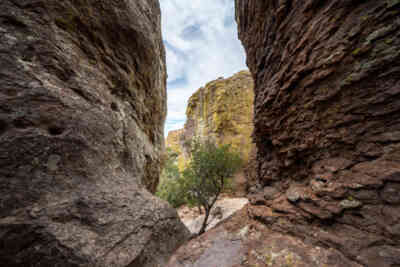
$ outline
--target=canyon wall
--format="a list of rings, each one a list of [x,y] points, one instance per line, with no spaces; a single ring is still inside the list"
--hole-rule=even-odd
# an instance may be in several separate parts
[[[168,135],[166,139],[166,145],[167,149],[170,149],[174,154],[175,152],[177,156],[175,161],[180,171],[184,170],[187,159],[184,155],[183,152],[183,141],[182,137],[184,130],[185,129],[179,129],[177,130],[173,130],[168,132]]]
[[[249,71],[242,71],[227,79],[221,78],[210,82],[195,92],[189,99],[186,112],[187,118],[184,129],[183,138],[183,143],[190,141],[195,137],[212,140],[218,144],[229,144],[235,149],[241,152],[244,159],[247,160],[249,154],[252,147],[250,138],[253,128],[253,101],[254,97],[253,90],[253,81]]]
[[[164,147],[163,129],[166,112],[166,84],[165,55],[161,35],[159,4],[157,0],[85,1],[69,0],[1,0],[0,5],[0,237],[0,261],[3,266],[161,266],[172,251],[187,238],[188,232],[177,216],[176,211],[150,193],[155,191],[160,171],[160,155]]]
[[[183,131],[183,129],[179,129],[177,130],[173,130],[168,132],[168,135],[166,139],[166,147],[179,154],[180,152],[181,154],[181,147],[180,141]]]
[[[366,266],[400,266],[400,22],[400,1],[349,1],[337,0],[327,1],[311,0],[303,1],[281,0],[264,1],[252,0],[236,0],[236,18],[239,29],[239,36],[247,52],[247,63],[255,79],[254,138],[257,148],[255,185],[258,189],[250,199],[253,204],[248,210],[253,218],[266,224],[273,230],[303,239],[312,244],[336,250],[354,263]]]
[[[220,145],[225,144],[230,144],[232,148],[240,153],[245,163],[247,163],[250,152],[254,146],[251,139],[251,135],[253,130],[253,104],[254,98],[252,77],[248,71],[242,71],[226,79],[222,78],[207,83],[204,87],[199,89],[190,97],[186,111],[187,119],[183,130],[171,131],[167,138],[167,147],[170,147],[180,154],[178,158],[178,165],[182,169],[188,160],[191,147],[190,144],[196,138],[203,140],[210,140]],[[244,194],[246,187],[246,181],[243,173],[239,173],[235,179],[237,186],[237,193]]]

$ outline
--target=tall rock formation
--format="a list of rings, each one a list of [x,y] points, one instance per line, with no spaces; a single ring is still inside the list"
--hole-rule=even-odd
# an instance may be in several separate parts
[[[184,166],[184,163],[189,157],[191,141],[195,138],[212,140],[217,144],[229,144],[235,149],[240,152],[246,163],[253,146],[251,136],[253,129],[253,103],[254,99],[253,86],[253,79],[248,71],[242,71],[226,79],[220,78],[207,84],[198,90],[190,97],[186,111],[187,119],[183,130],[170,132],[167,139],[167,146],[180,148],[181,155],[178,159],[180,167]],[[236,180],[238,184],[238,191],[245,192],[245,181],[243,173],[237,175]]]
[[[254,217],[269,224],[272,229],[303,238],[313,244],[337,250],[350,260],[365,266],[400,266],[400,22],[400,1],[345,1],[341,0],[323,1],[314,0],[300,1],[284,0],[280,1],[236,0],[236,18],[239,28],[239,35],[247,51],[247,62],[255,80],[255,130],[254,137],[257,148],[257,178],[261,192],[253,197]]]
[[[154,191],[157,185],[160,168],[160,152],[163,148],[163,127],[166,111],[165,87],[166,81],[164,48],[161,41],[159,4],[157,0],[85,1],[67,0],[1,0],[0,5],[0,228],[0,266],[155,266],[162,265],[171,252],[186,238],[188,231],[179,220],[175,211],[146,190]]]
[[[167,149],[171,149],[171,151],[177,154],[176,163],[178,166],[179,170],[183,170],[187,161],[187,160],[183,153],[183,140],[182,138],[184,130],[183,129],[179,129],[177,130],[173,130],[168,132],[168,135],[166,139],[166,145]]]
[[[166,147],[177,153],[181,153],[181,147],[182,147],[180,143],[181,137],[183,133],[183,129],[179,129],[177,130],[173,130],[168,132],[168,135],[166,139]]]
[[[188,106],[186,111],[187,119],[184,129],[183,138],[183,143],[190,141],[195,137],[212,140],[219,144],[231,144],[231,146],[241,152],[244,158],[247,159],[253,144],[250,137],[253,129],[253,102],[254,98],[252,77],[248,71],[242,71],[226,79],[220,78],[214,81],[208,83],[193,94],[188,101]]]

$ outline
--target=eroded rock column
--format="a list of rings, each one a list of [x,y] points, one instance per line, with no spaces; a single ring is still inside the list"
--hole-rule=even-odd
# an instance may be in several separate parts
[[[254,136],[257,147],[257,168],[259,193],[254,195],[254,202],[265,207],[265,211],[256,216],[276,230],[305,238],[313,243],[337,249],[350,259],[366,266],[394,266],[400,264],[400,71],[400,1],[293,1],[289,0],[277,1],[236,0],[236,17],[239,27],[239,35],[247,51],[247,62],[255,80],[255,131]]]

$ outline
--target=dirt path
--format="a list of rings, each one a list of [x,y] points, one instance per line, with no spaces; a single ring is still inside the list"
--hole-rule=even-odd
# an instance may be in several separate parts
[[[212,228],[220,222],[224,220],[248,203],[248,200],[245,198],[225,198],[218,199],[211,212],[206,230],[208,230]],[[200,229],[204,218],[204,214],[200,215],[197,208],[181,207],[183,208],[178,209],[178,213],[182,221],[188,228],[192,233],[197,233]]]

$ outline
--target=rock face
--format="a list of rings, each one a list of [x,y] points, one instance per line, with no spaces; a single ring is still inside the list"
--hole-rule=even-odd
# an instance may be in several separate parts
[[[250,137],[253,129],[253,101],[254,97],[253,90],[253,81],[249,71],[242,71],[227,79],[220,78],[207,84],[194,93],[189,99],[186,113],[187,117],[182,138],[184,143],[191,140],[195,137],[213,140],[219,144],[231,144],[231,146],[241,152],[244,158],[247,159],[253,144]]]
[[[166,147],[171,149],[172,150],[177,153],[181,153],[181,147],[180,140],[183,133],[183,129],[181,129],[177,130],[169,131],[166,141]]]
[[[250,209],[246,207],[215,228],[192,240],[184,246],[180,247],[172,257],[166,267],[208,267],[212,266],[225,267],[251,267],[255,266],[266,267],[272,266],[277,267],[285,266],[290,267],[294,266],[299,267],[319,267],[323,266],[336,267],[359,267],[364,266],[357,263],[352,262],[345,258],[341,253],[334,249],[321,246],[313,246],[300,238],[291,236],[273,231],[265,224],[253,218],[253,214],[249,213]]]
[[[314,244],[337,249],[348,259],[364,266],[396,266],[400,264],[400,58],[400,1],[319,1],[315,0],[299,1],[274,1],[236,0],[236,17],[239,27],[239,35],[247,51],[247,62],[255,80],[255,126],[254,137],[257,148],[257,181],[259,189],[251,200],[254,209],[263,209],[255,217],[278,231],[301,237]]]
[[[183,153],[183,142],[182,138],[184,130],[181,129],[177,130],[169,131],[166,140],[166,145],[167,149],[171,149],[172,151],[178,155],[176,159],[176,165],[177,163],[179,170],[183,170],[187,161]]]
[[[160,168],[160,153],[163,148],[163,125],[166,112],[165,87],[166,81],[164,49],[161,42],[159,2],[155,0],[135,0],[111,1],[1,0],[0,5],[0,252],[1,266],[155,266],[164,262],[168,256],[187,237],[188,232],[178,218],[176,212],[164,202],[153,197],[146,189],[154,191],[157,185]]]
[[[241,153],[245,162],[247,162],[251,150],[254,146],[250,137],[253,130],[253,103],[254,99],[253,86],[253,79],[248,71],[242,71],[226,79],[220,78],[214,81],[209,82],[206,86],[201,88],[192,95],[188,102],[188,106],[186,111],[187,119],[183,131],[178,131],[180,138],[174,138],[177,132],[170,132],[167,141],[167,146],[175,147],[179,146],[183,156],[177,159],[181,168],[190,151],[190,143],[195,138],[211,140],[218,144],[231,144],[232,147]],[[243,173],[239,173],[235,179],[238,186],[238,192],[245,192],[245,181]],[[180,143],[177,146],[176,142]]]

